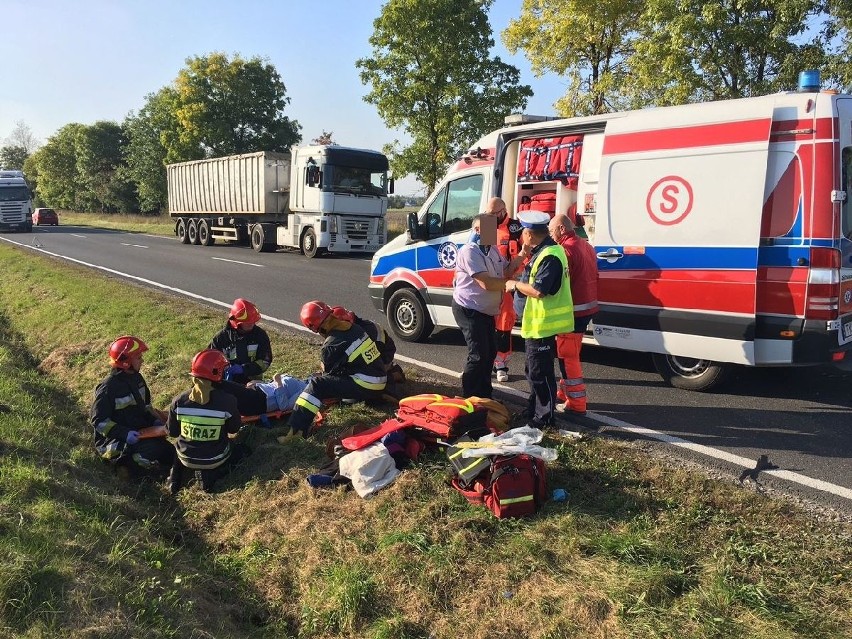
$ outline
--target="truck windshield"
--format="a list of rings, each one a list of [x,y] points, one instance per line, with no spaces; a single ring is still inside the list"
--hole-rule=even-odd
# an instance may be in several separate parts
[[[30,193],[26,186],[15,186],[0,186],[0,201],[25,201],[30,199]]]
[[[366,168],[334,165],[325,165],[323,169],[322,190],[327,191],[349,193],[360,195],[368,195],[379,196],[386,195],[386,172],[376,172]]]

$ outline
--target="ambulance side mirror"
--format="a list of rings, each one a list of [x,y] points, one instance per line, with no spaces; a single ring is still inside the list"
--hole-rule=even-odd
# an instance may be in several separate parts
[[[407,219],[408,233],[411,241],[417,241],[429,238],[423,226],[419,224],[416,211],[409,213]]]

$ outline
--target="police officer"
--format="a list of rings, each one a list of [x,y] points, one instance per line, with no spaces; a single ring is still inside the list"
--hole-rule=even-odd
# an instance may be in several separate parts
[[[164,472],[171,465],[174,454],[173,446],[163,437],[146,439],[141,437],[141,429],[164,423],[165,413],[152,408],[150,391],[140,372],[147,346],[141,339],[133,336],[121,336],[110,345],[109,355],[112,371],[96,388],[90,414],[96,449],[103,459],[119,463],[130,471],[131,476],[136,477],[149,473]]]
[[[207,492],[241,455],[235,453],[237,449],[228,436],[237,433],[242,425],[236,399],[233,395],[216,388],[214,384],[221,381],[229,363],[221,351],[209,349],[196,354],[191,363],[192,388],[173,400],[168,415],[168,434],[176,439],[175,446],[177,453],[168,482],[170,491],[173,495],[179,491],[183,483],[186,469],[197,471],[200,476],[202,489]]]
[[[309,379],[308,384],[297,400],[289,422],[293,434],[300,432],[305,438],[309,435],[312,422],[326,399],[338,398],[350,398],[358,400],[380,399],[386,386],[387,376],[377,345],[363,329],[354,323],[335,316],[331,307],[323,302],[315,300],[304,304],[301,310],[300,319],[305,327],[325,337],[321,350],[322,373]]]
[[[574,327],[572,298],[567,272],[567,262],[565,252],[548,234],[549,216],[545,212],[530,211],[517,214],[523,229],[521,237],[525,252],[529,251],[530,257],[520,280],[510,279],[506,281],[506,290],[514,293],[519,301],[523,300],[521,335],[525,339],[526,361],[525,371],[530,388],[527,411],[528,425],[537,428],[552,427],[557,389],[554,368],[556,345],[556,335],[572,332]]]
[[[257,325],[261,315],[256,305],[242,298],[237,298],[230,309],[228,320],[225,326],[211,341],[208,348],[222,351],[231,365],[227,372],[227,379],[244,385],[252,379],[259,379],[272,363],[272,355],[269,337],[265,331]]]

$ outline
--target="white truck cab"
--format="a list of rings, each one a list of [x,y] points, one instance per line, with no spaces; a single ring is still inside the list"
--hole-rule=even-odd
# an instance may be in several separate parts
[[[0,169],[0,230],[12,230],[32,232],[32,196],[22,171],[16,170],[6,170]]]

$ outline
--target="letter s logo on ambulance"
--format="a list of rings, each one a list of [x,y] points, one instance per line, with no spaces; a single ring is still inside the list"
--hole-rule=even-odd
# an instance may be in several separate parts
[[[693,203],[693,191],[691,185],[683,178],[673,175],[669,175],[659,180],[650,188],[646,201],[646,208],[653,221],[662,225],[673,225],[682,221],[691,211]]]

